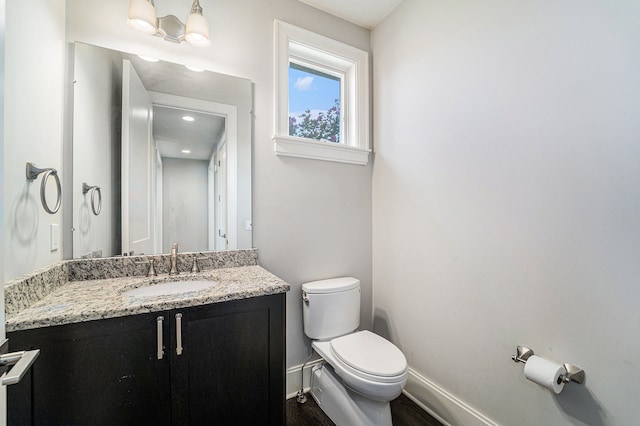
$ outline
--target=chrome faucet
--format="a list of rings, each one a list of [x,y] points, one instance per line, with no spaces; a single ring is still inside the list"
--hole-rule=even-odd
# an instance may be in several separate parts
[[[170,276],[179,274],[177,267],[178,243],[174,243],[172,246],[171,250],[170,259],[171,268],[169,274]]]

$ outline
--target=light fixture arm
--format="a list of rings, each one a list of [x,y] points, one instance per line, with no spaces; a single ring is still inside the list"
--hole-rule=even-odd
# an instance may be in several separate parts
[[[202,8],[199,3],[199,0],[194,0],[194,1],[191,8],[191,13],[196,13],[202,15],[203,11]]]

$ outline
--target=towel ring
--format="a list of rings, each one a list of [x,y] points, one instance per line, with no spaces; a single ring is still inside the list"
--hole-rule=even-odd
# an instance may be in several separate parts
[[[36,167],[33,163],[27,162],[26,165],[26,177],[28,181],[34,181],[41,173],[45,173],[41,182],[40,193],[41,202],[46,212],[50,214],[54,214],[58,212],[61,204],[62,189],[59,177],[56,169],[50,168],[41,169]],[[53,176],[55,180],[57,189],[57,197],[55,207],[51,210],[46,199],[46,188],[47,182],[50,176]]]
[[[82,191],[85,196],[87,192],[91,191],[91,208],[94,215],[99,215],[101,211],[102,199],[100,186],[91,186],[84,182],[83,181],[82,187]],[[96,193],[97,195],[97,202],[96,199]]]

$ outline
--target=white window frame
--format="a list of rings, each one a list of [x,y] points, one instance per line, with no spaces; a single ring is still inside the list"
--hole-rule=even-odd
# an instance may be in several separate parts
[[[367,52],[275,19],[274,24],[275,125],[274,138],[275,155],[366,165],[371,151],[369,144],[369,56]],[[289,116],[288,70],[290,60],[307,64],[321,71],[326,70],[341,77],[341,136],[340,143],[318,141],[313,139],[289,136]]]

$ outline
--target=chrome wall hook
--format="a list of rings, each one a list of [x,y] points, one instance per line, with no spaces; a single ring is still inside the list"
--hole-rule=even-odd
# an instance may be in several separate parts
[[[26,165],[26,177],[28,181],[34,181],[40,174],[44,173],[44,175],[41,183],[40,194],[41,202],[46,212],[50,214],[54,214],[57,213],[60,207],[61,203],[62,190],[60,181],[57,170],[53,168],[46,168],[42,169],[35,166],[33,163],[27,162]],[[57,191],[57,197],[55,207],[51,210],[46,199],[46,187],[48,179],[52,176],[55,179]]]
[[[101,190],[99,186],[91,186],[84,182],[82,184],[82,191],[85,196],[87,192],[91,191],[91,208],[94,215],[99,215],[101,211],[102,198],[101,194]],[[97,193],[97,198],[95,197]]]

